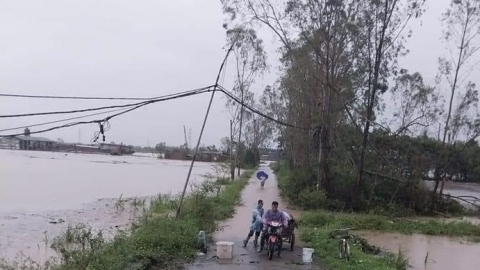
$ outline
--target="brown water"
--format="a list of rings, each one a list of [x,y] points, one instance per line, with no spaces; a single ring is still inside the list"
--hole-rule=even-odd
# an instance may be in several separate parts
[[[364,238],[371,244],[378,246],[396,254],[401,249],[408,258],[413,270],[470,270],[479,269],[480,263],[480,243],[471,243],[467,239],[420,235],[416,234],[412,235],[406,235],[395,233],[371,232],[363,231],[357,233]],[[427,263],[425,262],[428,253]]]
[[[130,201],[125,203],[125,208],[118,210],[115,205],[119,197],[126,198],[151,196],[160,193],[178,193],[182,190],[190,162],[182,161],[159,160],[150,155],[136,156],[118,156],[22,151],[0,150],[0,258],[14,259],[20,252],[37,261],[41,261],[50,256],[55,255],[49,247],[53,238],[61,234],[69,224],[85,223],[96,229],[101,229],[111,236],[119,229],[130,225],[133,219],[142,213],[141,209],[135,209]],[[193,170],[191,181],[203,181],[203,175],[212,171],[210,163],[197,162]],[[49,220],[62,218],[65,223],[51,224]]]
[[[391,233],[363,231],[359,234],[367,239],[369,243],[387,250],[393,253],[398,253],[400,248],[408,258],[413,270],[449,270],[453,269],[458,270],[464,270],[479,269],[480,265],[480,243],[471,242],[464,238],[458,238],[431,236],[417,234],[409,235],[405,235],[397,233]],[[459,183],[445,182],[444,193],[454,196],[472,196],[480,198],[480,185],[469,183]],[[465,221],[480,226],[480,219],[475,217],[465,217],[461,218],[435,218],[435,220],[440,220],[445,222],[460,221]],[[426,181],[427,187],[433,188],[434,181]],[[416,220],[425,221],[433,218],[418,218]],[[425,262],[428,253],[427,263]]]

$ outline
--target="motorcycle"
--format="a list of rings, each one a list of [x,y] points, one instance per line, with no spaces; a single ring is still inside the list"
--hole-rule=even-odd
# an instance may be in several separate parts
[[[281,240],[281,233],[280,229],[284,226],[282,224],[278,222],[273,221],[268,224],[269,226],[268,234],[267,247],[268,250],[267,253],[269,260],[272,260],[273,256],[273,254],[277,249],[277,253],[279,257],[282,249]]]

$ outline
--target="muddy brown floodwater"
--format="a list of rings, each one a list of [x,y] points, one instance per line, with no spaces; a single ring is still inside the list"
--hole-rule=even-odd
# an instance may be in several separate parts
[[[408,258],[413,270],[462,270],[479,269],[480,265],[480,243],[469,242],[467,238],[458,238],[422,235],[420,234],[406,235],[395,233],[362,231],[358,234],[365,238],[369,243],[387,250],[393,253],[398,253],[400,248]],[[446,182],[444,190],[444,194],[450,194],[454,196],[471,196],[480,198],[480,185],[471,183],[458,183]],[[476,225],[480,225],[480,219],[473,217],[466,217],[459,219],[455,218],[436,218],[436,220],[447,222],[456,221],[465,221],[470,222]],[[431,181],[426,181],[426,186],[432,189],[434,183]],[[419,221],[424,221],[432,218],[418,218]]]
[[[236,213],[234,217],[222,223],[223,229],[214,236],[214,241],[227,241],[234,242],[234,256],[233,260],[215,261],[216,249],[213,245],[205,257],[201,257],[194,263],[188,266],[188,270],[197,270],[201,269],[216,270],[224,269],[233,270],[250,270],[313,269],[321,269],[317,265],[301,265],[302,257],[302,244],[299,240],[299,231],[296,232],[297,239],[294,251],[284,250],[281,254],[281,258],[274,256],[273,260],[269,261],[265,252],[257,253],[253,246],[253,237],[246,248],[242,248],[242,242],[248,233],[251,222],[252,211],[254,203],[261,199],[264,201],[264,206],[265,210],[270,209],[272,201],[279,201],[279,210],[285,210],[291,214],[296,218],[300,217],[300,213],[286,208],[287,206],[280,196],[275,176],[267,164],[262,164],[259,169],[265,171],[269,176],[264,188],[262,189],[259,182],[254,175],[249,182],[242,194],[242,205],[236,208]],[[289,243],[284,243],[284,248],[289,247]]]
[[[406,235],[395,233],[374,232],[362,231],[357,233],[366,239],[369,243],[385,249],[393,253],[398,253],[400,248],[408,258],[413,270],[468,270],[479,269],[480,263],[480,244],[469,242],[467,239],[420,235],[418,234]],[[426,257],[428,261],[425,263]]]
[[[94,229],[102,229],[107,236],[113,236],[118,230],[128,227],[136,217],[142,214],[141,207],[135,208],[130,200],[122,204],[123,208],[116,207],[119,198],[141,198],[163,193],[171,193],[176,194],[182,190],[190,162],[185,161],[160,160],[150,155],[122,156],[22,151],[0,150],[0,258],[13,260],[28,256],[40,263],[47,258],[56,255],[49,247],[55,237],[60,235],[70,224],[74,225],[80,223],[88,224]],[[196,162],[192,174],[192,181],[203,181],[206,173],[212,172],[211,163]],[[49,223],[60,218],[66,222],[55,224]]]

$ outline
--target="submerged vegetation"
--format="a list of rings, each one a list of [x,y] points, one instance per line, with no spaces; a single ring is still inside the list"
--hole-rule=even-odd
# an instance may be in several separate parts
[[[51,246],[58,254],[59,258],[42,265],[25,259],[20,262],[0,262],[0,269],[9,270],[107,270],[130,269],[176,269],[193,258],[198,251],[197,237],[200,230],[206,231],[208,235],[218,230],[218,221],[231,217],[235,212],[235,207],[239,202],[241,192],[254,172],[248,169],[235,181],[230,183],[222,188],[216,179],[210,179],[199,184],[193,184],[191,192],[185,197],[183,209],[179,217],[175,218],[173,214],[179,203],[179,198],[175,196],[160,195],[152,199],[149,208],[144,210],[144,215],[132,225],[131,229],[126,231],[119,231],[112,240],[107,240],[101,232],[95,232],[86,225],[69,226],[65,232],[54,240]],[[145,204],[144,200],[133,200],[132,205],[136,207]]]

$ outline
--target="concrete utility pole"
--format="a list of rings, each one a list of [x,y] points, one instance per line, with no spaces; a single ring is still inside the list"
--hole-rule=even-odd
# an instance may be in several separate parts
[[[180,216],[181,207],[182,207],[186,191],[189,181],[195,160],[196,160],[197,154],[200,146],[201,140],[211,107],[215,93],[219,85],[218,85],[220,78],[222,72],[229,55],[233,49],[233,47],[237,42],[233,42],[232,46],[228,50],[218,72],[213,91],[210,99],[204,119],[200,132],[192,159],[191,164],[187,176],[182,193],[178,207],[176,213],[176,219]]]

